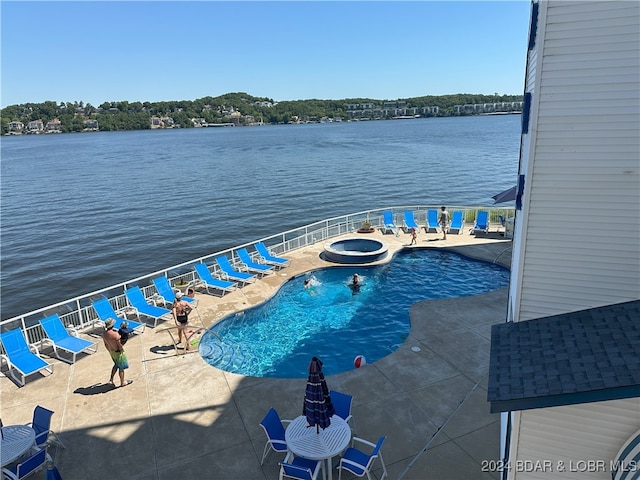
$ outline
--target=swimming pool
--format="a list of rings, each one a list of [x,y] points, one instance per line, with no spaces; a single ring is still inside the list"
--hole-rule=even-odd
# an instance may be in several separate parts
[[[308,374],[307,368],[311,358],[316,355],[324,362],[323,369],[326,375],[354,369],[353,360],[358,355],[364,355],[369,363],[383,358],[398,348],[405,340],[410,330],[409,307],[419,300],[476,295],[508,285],[509,271],[501,266],[473,260],[454,253],[428,249],[406,249],[396,253],[392,261],[384,265],[371,267],[354,266],[326,268],[292,278],[268,301],[251,309],[228,316],[210,329],[211,334],[203,335],[199,352],[206,362],[225,371],[256,377],[305,378]],[[355,272],[365,278],[359,292],[354,292],[347,284]],[[313,276],[318,282],[310,289],[305,289],[304,280]]]

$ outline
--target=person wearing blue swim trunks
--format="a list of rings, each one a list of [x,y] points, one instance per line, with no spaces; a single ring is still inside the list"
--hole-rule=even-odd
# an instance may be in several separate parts
[[[111,372],[109,383],[114,384],[114,378],[116,371],[118,372],[120,381],[120,387],[126,386],[132,383],[132,380],[125,381],[125,369],[129,368],[128,362],[121,339],[121,337],[119,333],[113,329],[115,323],[114,319],[110,318],[105,321],[105,327],[106,329],[102,336],[105,347],[109,353],[114,363]]]

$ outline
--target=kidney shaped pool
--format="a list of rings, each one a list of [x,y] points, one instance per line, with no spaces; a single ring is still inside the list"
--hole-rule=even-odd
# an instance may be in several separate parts
[[[419,300],[458,297],[479,294],[507,286],[510,272],[501,266],[471,259],[447,251],[426,249],[404,249],[397,253],[388,264],[371,267],[330,267],[300,275],[286,282],[270,300],[251,309],[228,316],[212,327],[201,339],[199,350],[206,363],[226,371],[255,377],[306,378],[309,360],[316,355],[322,360],[324,374],[334,374],[353,369],[355,356],[363,355],[369,364],[386,356],[402,345],[410,330],[409,307]],[[349,284],[354,273],[358,273],[363,279],[360,289],[353,289]],[[310,288],[305,288],[304,280],[310,280]]]

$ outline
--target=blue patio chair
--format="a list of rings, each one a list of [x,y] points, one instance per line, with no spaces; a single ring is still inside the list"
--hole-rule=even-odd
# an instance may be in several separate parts
[[[241,261],[244,265],[248,271],[252,271],[256,273],[263,274],[268,274],[273,272],[273,266],[254,262],[249,253],[245,248],[239,248],[236,252]]]
[[[240,282],[245,283],[253,283],[256,279],[255,275],[249,273],[236,270],[231,264],[226,256],[222,255],[215,258],[215,260],[219,267],[222,272],[222,277],[230,281]]]
[[[353,397],[350,395],[332,390],[330,390],[329,393],[336,414],[346,421],[351,426],[352,430],[355,430],[354,426],[350,423],[353,419],[351,411],[352,407],[352,403]]]
[[[75,363],[77,354],[84,352],[93,353],[97,352],[97,346],[96,342],[92,342],[72,335],[68,332],[58,314],[55,314],[38,321],[47,336],[41,340],[41,344],[51,346],[56,357],[61,360],[67,363]],[[61,355],[58,350],[71,354],[71,360]]]
[[[175,301],[176,296],[176,292],[171,286],[167,277],[161,276],[163,277],[157,277],[152,280],[157,292],[154,298],[162,302],[166,305],[172,305]],[[195,308],[198,302],[197,299],[184,295],[183,295],[181,299],[189,303]]]
[[[280,471],[279,480],[287,478],[298,480],[315,480],[317,479],[321,469],[321,461],[315,460],[311,460],[300,457],[293,457],[293,454],[289,453],[283,462],[280,463]]]
[[[224,280],[213,277],[206,264],[202,263],[197,263],[194,267],[201,281],[197,283],[198,286],[202,285],[207,289],[207,293],[211,293],[209,289],[215,289],[221,291],[223,295],[225,293],[236,289],[236,283]]]
[[[419,227],[414,218],[414,216],[413,211],[405,211],[404,214],[404,227],[407,232],[414,228],[418,229]]]
[[[455,211],[457,212],[453,212],[451,222],[449,226],[449,233],[454,233],[459,234],[464,230],[464,225],[463,212],[459,211]]]
[[[263,242],[257,242],[255,245],[256,250],[264,262],[275,266],[284,267],[289,265],[290,260],[285,258],[272,255],[266,246]]]
[[[261,461],[261,466],[271,450],[281,453],[284,453],[288,451],[285,437],[285,431],[283,423],[290,423],[290,420],[281,420],[276,410],[272,406],[260,423],[265,432],[267,439]]]
[[[478,211],[477,214],[474,226],[471,230],[472,233],[475,234],[480,231],[486,234],[489,230],[489,226],[488,211]]]
[[[146,324],[120,317],[118,315],[107,298],[102,298],[92,302],[92,305],[98,317],[94,322],[102,323],[103,328],[107,319],[111,318],[115,320],[114,329],[117,330],[121,327],[122,322],[128,322],[128,328],[132,329],[134,333],[140,333],[144,332]]]
[[[388,475],[381,453],[381,447],[387,436],[382,436],[378,441],[376,445],[366,440],[356,437],[352,438],[352,446],[347,449],[343,455],[337,468],[340,470],[339,479],[340,480],[344,469],[358,477],[362,477],[366,475],[369,480],[371,480],[371,475],[372,466],[376,458],[380,457],[380,462],[383,469],[383,475],[379,478],[382,480]],[[354,446],[356,442],[373,448],[371,453],[367,454],[363,451],[358,449]]]
[[[395,223],[393,216],[393,212],[388,210],[383,212],[383,233],[386,233],[390,231],[392,233],[396,233],[397,231],[397,226]]]
[[[430,209],[427,212],[425,228],[426,233],[438,233],[438,225],[439,227],[438,218],[438,214],[437,210]]]
[[[0,334],[0,342],[2,343],[5,353],[0,356],[8,364],[8,371],[11,376],[21,387],[25,385],[26,377],[32,374],[45,370],[52,375],[53,371],[53,366],[41,358],[38,354],[33,352],[27,343],[20,329],[15,329]],[[14,371],[20,373],[20,379],[15,375]]]
[[[30,453],[30,455],[27,459],[8,468],[2,468],[2,472],[5,478],[12,480],[21,480],[42,469],[46,464],[48,462],[53,461],[47,453],[46,449],[33,448]]]
[[[54,413],[54,412],[38,405],[34,409],[32,421],[29,425],[33,428],[36,434],[35,439],[35,443],[39,448],[47,445],[50,443],[54,443],[64,448],[64,446],[56,433],[51,430],[51,419]]]
[[[142,290],[137,286],[133,286],[126,290],[125,294],[130,304],[136,311],[139,319],[140,314],[153,320],[153,326],[156,327],[158,320],[164,317],[171,318],[171,310],[153,305],[148,304]]]

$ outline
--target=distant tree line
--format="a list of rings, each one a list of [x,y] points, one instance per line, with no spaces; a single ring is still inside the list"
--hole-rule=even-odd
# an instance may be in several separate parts
[[[206,97],[191,101],[141,102],[105,102],[98,106],[76,102],[57,102],[30,103],[8,106],[0,110],[1,134],[8,133],[10,122],[22,122],[25,126],[31,121],[41,120],[44,124],[58,118],[61,132],[79,132],[85,130],[87,119],[96,119],[101,131],[151,129],[151,117],[172,117],[175,127],[190,128],[194,126],[192,119],[197,117],[207,123],[226,123],[232,120],[239,125],[248,123],[247,119],[252,117],[257,123],[280,124],[290,123],[293,117],[317,119],[325,117],[348,119],[347,104],[382,104],[389,101],[366,98],[354,98],[339,100],[325,100],[313,99],[276,102],[272,99],[264,97],[254,97],[246,93],[230,93],[215,97]],[[454,116],[453,106],[458,105],[522,101],[522,96],[496,94],[492,95],[472,94],[461,94],[417,97],[394,100],[405,103],[407,107],[439,107],[438,116]]]

